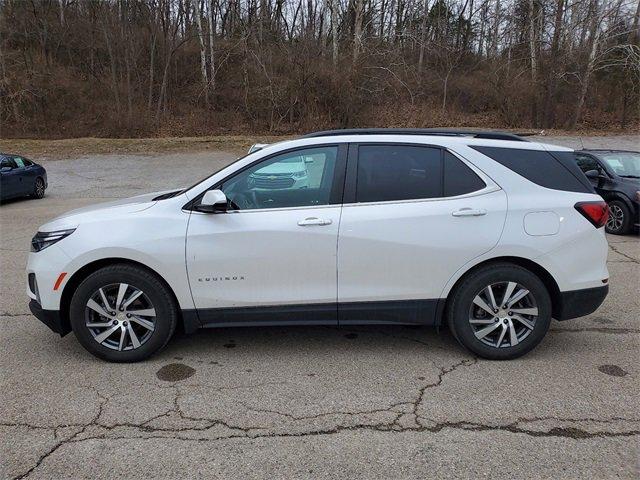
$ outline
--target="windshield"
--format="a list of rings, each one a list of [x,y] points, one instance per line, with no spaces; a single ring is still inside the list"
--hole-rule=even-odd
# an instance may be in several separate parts
[[[190,190],[218,173],[233,163],[237,162],[243,159],[252,153],[249,153],[240,157],[239,157],[229,164],[223,166],[206,177],[198,181],[190,186],[179,191],[179,192],[175,195],[184,193]]]
[[[622,177],[627,177],[640,178],[640,153],[634,152],[608,152],[598,154],[616,174]]]

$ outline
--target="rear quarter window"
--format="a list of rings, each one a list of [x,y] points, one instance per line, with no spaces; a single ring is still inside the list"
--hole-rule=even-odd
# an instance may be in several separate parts
[[[460,160],[446,150],[444,153],[444,197],[463,195],[484,189],[486,186],[485,182],[472,170]]]
[[[495,147],[473,146],[472,148],[489,157],[523,177],[536,184],[550,189],[584,193],[594,193],[593,188],[575,162],[575,152],[553,152]]]

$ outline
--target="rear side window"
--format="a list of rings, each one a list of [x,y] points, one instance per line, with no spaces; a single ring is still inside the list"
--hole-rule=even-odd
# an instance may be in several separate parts
[[[356,191],[356,202],[375,202],[442,197],[442,159],[441,150],[436,148],[402,145],[360,145],[358,151],[358,157]]]
[[[491,158],[532,182],[547,188],[558,190],[586,193],[592,193],[593,189],[576,164],[574,159],[564,154],[576,155],[572,152],[556,152],[550,153],[546,151],[517,149],[494,147],[474,146],[472,148]]]
[[[462,195],[480,190],[486,187],[485,182],[463,162],[447,151],[444,151],[444,195],[445,197]]]

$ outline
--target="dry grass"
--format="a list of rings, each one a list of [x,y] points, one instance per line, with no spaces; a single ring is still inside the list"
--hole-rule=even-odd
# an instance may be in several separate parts
[[[289,139],[295,136],[241,135],[224,135],[220,136],[184,137],[144,138],[95,138],[89,137],[54,140],[46,139],[0,139],[0,152],[15,153],[30,157],[52,159],[71,158],[95,154],[106,154],[110,155],[125,154],[148,154],[217,151],[227,151],[238,155],[245,153],[250,146],[255,143],[272,143]],[[543,133],[535,139],[543,142],[545,137],[568,136],[589,136],[594,137],[603,136],[628,135],[636,132],[616,130],[612,131],[583,131],[573,132],[561,130],[547,130],[543,132],[531,130],[528,133]],[[525,128],[514,132],[525,132]]]
[[[79,138],[56,140],[24,139],[0,139],[0,152],[17,153],[28,157],[53,159],[75,157],[96,154],[140,154],[171,153],[205,151],[228,151],[236,154],[245,152],[253,143],[271,143],[284,140],[290,137],[260,136],[249,136],[244,135],[240,136],[177,137],[131,139],[109,138]]]

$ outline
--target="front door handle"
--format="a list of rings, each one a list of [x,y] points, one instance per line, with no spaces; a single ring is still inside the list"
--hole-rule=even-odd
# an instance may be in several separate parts
[[[452,215],[455,217],[481,216],[486,215],[487,211],[484,209],[480,209],[462,208],[462,209],[452,212]]]
[[[299,221],[298,224],[300,226],[319,226],[330,225],[333,221],[329,219],[322,219],[315,217],[309,217],[307,218]]]

